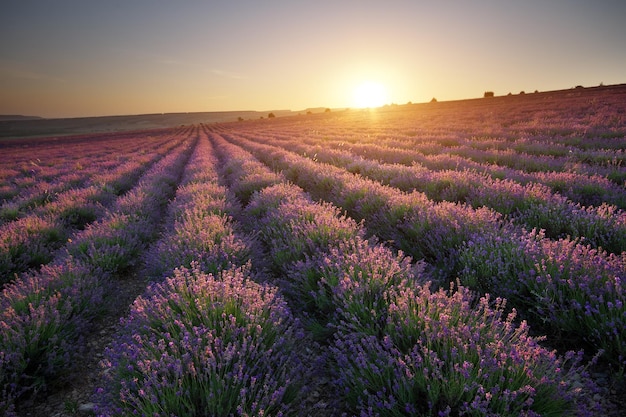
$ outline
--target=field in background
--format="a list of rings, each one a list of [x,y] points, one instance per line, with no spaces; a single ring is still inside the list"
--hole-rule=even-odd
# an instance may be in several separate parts
[[[84,134],[115,132],[134,130],[154,129],[194,124],[236,121],[240,118],[244,120],[266,118],[270,112],[249,111],[226,111],[221,112],[170,113],[137,115],[112,116],[50,119],[21,117],[17,116],[0,116],[0,139],[15,139],[37,137],[62,136]],[[277,117],[298,114],[288,110],[275,110],[270,111]],[[311,109],[312,112],[319,112],[321,109]]]
[[[0,412],[19,415],[72,414],[81,405],[95,404],[106,415],[138,410],[152,415],[162,407],[177,415],[191,410],[181,397],[204,410],[261,415],[458,415],[617,415],[623,410],[626,312],[626,86],[621,85],[455,101],[385,106],[379,109],[347,110],[238,121],[196,120],[198,114],[157,121],[135,115],[124,121],[102,118],[94,125],[53,127],[35,119],[22,131],[38,136],[51,127],[50,137],[0,140],[0,312]],[[74,129],[102,132],[57,137]]]

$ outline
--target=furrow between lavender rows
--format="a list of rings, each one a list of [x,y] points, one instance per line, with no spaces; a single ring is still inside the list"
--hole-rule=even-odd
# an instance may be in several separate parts
[[[431,266],[431,273],[443,287],[456,280],[479,292],[503,297],[538,331],[550,335],[553,346],[584,347],[590,356],[603,349],[603,360],[623,368],[626,361],[626,343],[620,335],[626,324],[626,294],[624,279],[626,275],[626,256],[607,253],[567,238],[556,240],[549,239],[541,232],[524,230],[505,222],[492,211],[484,208],[472,209],[467,206],[446,202],[434,203],[419,192],[405,193],[330,165],[318,163],[278,148],[243,139],[235,130],[221,134],[224,138],[246,149],[264,163],[303,188],[316,199],[329,201],[343,209],[356,220],[364,220],[369,235],[375,235],[418,260],[425,259]]]
[[[2,315],[0,323],[2,330],[0,368],[0,410],[11,414],[16,400],[45,389],[50,382],[63,375],[65,369],[70,369],[92,331],[92,322],[104,313],[116,296],[112,291],[131,270],[148,243],[155,238],[162,212],[173,194],[193,146],[192,140],[185,140],[145,173],[134,188],[118,199],[103,218],[74,235],[72,240],[67,243],[64,250],[57,253],[53,262],[37,271],[23,275],[4,288],[0,301]]]
[[[363,227],[328,203],[315,203],[303,190],[260,166],[251,155],[215,135],[211,136],[224,161],[222,174],[232,189],[246,191],[241,195],[250,196],[242,214],[247,227],[258,232],[267,250],[271,269],[288,301],[323,348],[330,408],[325,410],[350,415],[406,414],[440,415],[477,412],[488,414],[498,411],[504,415],[518,415],[525,412],[571,412],[584,415],[597,405],[590,397],[595,393],[594,384],[585,375],[573,353],[566,354],[572,363],[542,347],[537,339],[530,337],[526,325],[514,325],[514,314],[506,315],[503,301],[483,297],[477,304],[472,293],[462,286],[448,290],[431,288],[430,278],[420,263],[414,264],[400,252],[395,253],[374,238],[366,239]],[[548,408],[533,399],[552,397]],[[585,389],[577,390],[575,381],[582,381]],[[493,392],[507,392],[494,399]],[[511,376],[523,374],[523,381]]]

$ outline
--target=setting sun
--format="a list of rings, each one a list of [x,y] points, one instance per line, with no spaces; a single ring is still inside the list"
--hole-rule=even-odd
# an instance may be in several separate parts
[[[353,105],[358,108],[379,107],[387,103],[388,97],[387,89],[381,84],[373,82],[366,82],[361,84],[354,90]]]

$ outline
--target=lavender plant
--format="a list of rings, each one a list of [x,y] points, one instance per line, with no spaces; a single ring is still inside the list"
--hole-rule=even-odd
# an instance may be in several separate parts
[[[257,226],[263,238],[270,246],[270,253],[277,267],[281,268],[295,261],[328,249],[328,247],[349,238],[363,235],[363,231],[354,220],[340,214],[340,210],[328,204],[316,204],[305,198],[301,190],[293,185],[281,184],[265,188],[255,196],[246,209],[246,213],[259,218]]]
[[[75,258],[101,269],[106,272],[115,274],[123,272],[134,266],[139,254],[146,248],[146,244],[154,235],[154,230],[150,222],[143,218],[135,216],[120,214],[112,214],[110,218],[85,229],[74,241],[69,243],[67,247],[68,253]]]
[[[1,226],[0,247],[0,285],[9,282],[15,275],[23,272],[30,268],[34,268],[51,261],[55,250],[61,247],[67,233],[58,220],[49,217],[29,216]]]
[[[621,331],[626,325],[626,293],[623,280],[626,269],[624,259],[569,238],[556,241],[545,239],[543,233],[534,231],[529,233],[513,233],[496,236],[488,234],[476,237],[468,242],[458,256],[461,266],[460,278],[463,284],[482,292],[497,293],[508,298],[515,307],[537,327],[541,327],[554,338],[553,343],[578,346],[582,343],[596,350],[604,350],[603,358],[622,367],[626,364],[626,345]]]
[[[47,206],[45,212],[57,217],[66,229],[70,231],[84,229],[86,225],[95,221],[103,217],[107,206],[111,206],[114,200],[112,195],[105,193],[98,192],[96,188],[92,186],[84,188],[69,190],[59,197],[55,203],[52,203]]]
[[[52,266],[45,266],[38,272],[23,276],[5,287],[0,298],[0,409],[8,409],[23,393],[40,390],[50,378],[57,376],[62,370],[71,368],[73,355],[77,354],[81,344],[76,342],[88,326],[91,319],[97,315],[102,304],[104,289],[100,274],[95,270],[67,259],[64,263]]]
[[[441,290],[434,292],[425,286],[391,288],[387,295],[390,299],[383,336],[360,332],[340,331],[331,349],[337,364],[335,382],[346,403],[348,413],[363,416],[387,415],[392,416],[420,415],[433,416],[541,416],[589,415],[597,404],[578,389],[580,382],[586,385],[586,393],[594,393],[596,389],[580,365],[580,355],[571,352],[562,358],[540,346],[539,339],[529,336],[527,323],[514,324],[515,312],[505,315],[503,299],[490,300],[487,295],[476,303],[471,292],[462,287],[448,292]]]
[[[311,330],[316,338],[327,341],[339,325],[365,334],[378,335],[383,329],[389,304],[385,293],[393,287],[415,285],[426,280],[421,264],[412,265],[411,260],[401,253],[393,254],[391,250],[380,244],[357,237],[339,241],[328,249],[289,266],[285,274],[285,295],[305,314],[307,327]]]
[[[250,238],[235,234],[230,218],[225,215],[212,214],[208,215],[195,213],[190,210],[185,222],[175,224],[173,233],[169,234],[162,239],[151,249],[146,261],[151,276],[157,278],[165,277],[178,267],[190,268],[195,261],[198,269],[206,273],[217,273],[234,265],[243,265],[251,256],[253,243]]]
[[[138,298],[133,305],[129,317],[123,321],[123,334],[106,352],[104,363],[107,386],[101,390],[103,415],[212,415],[235,416],[295,415],[306,391],[306,380],[311,371],[311,359],[300,346],[304,336],[300,326],[274,288],[257,284],[251,281],[245,269],[230,269],[216,276],[182,268],[163,283],[151,286],[145,297]]]

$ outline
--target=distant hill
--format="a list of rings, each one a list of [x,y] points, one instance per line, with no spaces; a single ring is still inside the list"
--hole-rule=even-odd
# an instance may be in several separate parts
[[[16,115],[0,115],[0,121],[24,120],[38,120],[43,118],[36,116]]]
[[[270,111],[222,111],[224,112],[172,113],[91,117],[46,119],[37,117],[21,116],[0,116],[0,138],[18,138],[48,136],[59,136],[81,134],[113,132],[151,129],[203,123],[214,123],[236,121],[240,119],[247,120],[267,117]],[[272,110],[276,117],[286,116],[294,114],[289,110]]]

